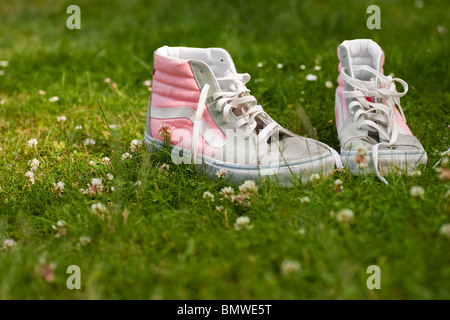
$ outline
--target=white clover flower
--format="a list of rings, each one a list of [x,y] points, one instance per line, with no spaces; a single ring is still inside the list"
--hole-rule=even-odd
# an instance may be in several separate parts
[[[39,160],[35,158],[33,159],[29,162],[29,164],[31,168],[31,170],[35,172],[39,166],[40,164]]]
[[[168,172],[170,166],[168,164],[164,163],[160,166],[160,171],[167,172]]]
[[[115,189],[112,185],[110,188],[111,193],[112,192],[116,191],[115,190]]]
[[[42,95],[46,95],[46,91],[43,90],[39,90],[39,94]]]
[[[106,83],[110,83],[111,81],[111,79],[109,78],[105,78],[104,81]]]
[[[246,180],[239,188],[240,192],[250,194],[256,193],[258,192],[258,188],[253,180]]]
[[[92,146],[96,144],[95,140],[91,139],[92,138],[87,138],[84,143],[84,145],[88,146]]]
[[[83,129],[83,126],[81,125],[77,125],[75,128],[75,130],[79,130]]]
[[[6,102],[4,100],[0,100],[0,105],[2,105]]]
[[[37,147],[38,141],[34,138],[29,140],[28,141],[27,143],[30,148],[33,148]]]
[[[0,62],[0,66],[3,67],[7,67],[9,64],[9,62],[5,60],[1,60]]]
[[[103,204],[99,202],[100,203],[96,203],[92,204],[90,208],[93,213],[103,213],[107,211],[107,209]]]
[[[102,185],[102,179],[100,178],[92,178],[91,183],[91,184],[95,186],[99,186]]]
[[[137,181],[136,181],[134,185],[137,186],[141,186],[142,182],[139,180]]]
[[[317,71],[321,70],[321,66],[316,66],[313,68]]]
[[[61,195],[63,193],[65,185],[65,183],[61,181],[60,181],[56,183],[53,183],[53,190],[57,195]]]
[[[349,222],[353,219],[354,215],[353,211],[349,209],[343,209],[337,213],[336,218],[339,222]]]
[[[127,152],[123,154],[121,158],[123,160],[131,159],[132,157],[132,155]]]
[[[89,165],[92,166],[94,166],[96,163],[95,162],[91,160],[90,162],[89,160]]]
[[[302,236],[306,234],[306,230],[304,226],[303,226],[298,230],[298,234],[302,235]]]
[[[33,184],[35,183],[34,174],[34,172],[30,171],[29,171],[25,173],[25,177],[27,177],[30,183]]]
[[[222,188],[220,192],[219,193],[223,198],[221,199],[231,199],[232,195],[233,195],[234,191],[232,187],[229,186],[227,187]]]
[[[87,189],[80,189],[80,192],[83,194],[88,194],[89,192],[89,190]]]
[[[61,116],[57,117],[57,122],[65,122],[67,120],[66,116],[62,115],[64,116]]]
[[[17,244],[17,242],[13,239],[5,239],[3,243],[3,249],[7,250],[8,249],[16,246]]]
[[[211,192],[207,191],[205,191],[203,195],[203,198],[207,200],[210,200],[212,203],[214,200],[214,196]]]
[[[106,157],[105,157],[100,160],[101,164],[106,165],[110,165],[111,163],[111,162],[110,158]]]
[[[450,238],[450,224],[444,224],[440,227],[439,232],[440,234],[448,238]]]
[[[143,83],[144,86],[149,87],[150,87],[152,83],[151,80],[145,80]]]
[[[113,181],[114,176],[110,173],[107,174],[107,179],[111,181],[112,179]]]
[[[142,145],[142,140],[138,140],[136,139],[131,141],[130,149],[133,153],[139,150]]]
[[[302,267],[300,263],[298,261],[294,260],[285,260],[281,263],[280,268],[280,270],[283,275],[287,275],[295,273],[299,273],[302,271]]]
[[[222,206],[216,206],[216,210],[220,213],[224,212],[224,207]]]
[[[258,68],[262,68],[263,67],[263,63],[261,62],[260,61],[257,65]]]
[[[410,192],[411,196],[421,198],[423,199],[425,192],[424,188],[423,188],[419,186],[413,186],[412,188],[411,186]]]
[[[88,245],[91,241],[92,240],[88,237],[86,236],[82,236],[79,238],[80,244],[80,245],[84,246]]]
[[[217,170],[215,174],[219,179],[223,178],[228,174],[227,170],[220,168],[222,169]]]
[[[246,216],[242,216],[237,218],[235,223],[234,226],[237,231],[244,229],[250,229],[254,227],[251,225],[250,224],[250,218]]]
[[[317,76],[312,74],[308,74],[306,77],[306,80],[309,81],[315,81],[317,80]]]
[[[319,174],[317,173],[313,173],[309,178],[309,180],[312,182],[316,182],[321,180],[319,179],[321,179]]]
[[[307,196],[300,198],[300,202],[303,203],[307,203],[311,202],[310,198]]]
[[[279,63],[278,62],[277,67],[278,69],[282,69],[283,68],[283,64]]]
[[[306,68],[306,66],[302,64],[300,67],[301,70],[305,70]]]
[[[422,172],[418,169],[413,171],[407,174],[410,176],[413,177],[420,177],[422,174]]]
[[[59,97],[57,96],[52,96],[54,97],[49,98],[49,100],[51,103],[59,101]]]
[[[326,81],[325,86],[328,88],[332,88],[333,87],[333,83],[330,81]]]

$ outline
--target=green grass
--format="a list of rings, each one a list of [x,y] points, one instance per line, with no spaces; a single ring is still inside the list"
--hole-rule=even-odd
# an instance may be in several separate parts
[[[439,233],[440,226],[450,222],[449,186],[432,167],[440,158],[439,153],[448,149],[450,89],[448,33],[438,33],[438,26],[449,29],[450,13],[446,1],[425,1],[421,10],[411,1],[374,1],[381,7],[381,30],[366,29],[366,9],[373,1],[151,1],[35,1],[2,0],[0,7],[0,60],[10,61],[0,82],[0,167],[0,245],[7,239],[15,239],[17,246],[0,252],[0,299],[450,299],[450,240]],[[371,38],[380,44],[386,52],[385,72],[394,74],[408,82],[411,91],[401,100],[409,126],[428,152],[429,160],[420,177],[402,175],[389,177],[390,185],[386,186],[374,176],[354,176],[344,171],[319,182],[285,188],[269,183],[261,184],[249,208],[236,207],[219,199],[218,193],[228,181],[213,181],[195,173],[191,167],[173,165],[165,152],[151,154],[144,147],[126,162],[121,160],[122,153],[129,152],[131,140],[143,138],[149,93],[143,82],[151,77],[154,50],[161,46],[222,47],[230,52],[239,71],[253,75],[249,87],[259,102],[280,124],[300,134],[308,134],[339,150],[334,120],[334,91],[337,74],[336,48],[344,39]],[[68,30],[66,8],[73,3],[81,7],[81,30]],[[368,290],[366,267],[374,264],[381,267],[381,290]],[[81,290],[69,290],[66,286],[68,265],[78,265],[81,269]],[[93,197],[80,192],[92,178],[103,178],[104,192]],[[355,216],[350,224],[339,223],[331,214],[346,208],[353,210]],[[55,262],[54,279],[45,279],[36,269],[44,257],[46,265]],[[34,185],[29,186],[25,174],[33,157],[40,161]],[[236,231],[233,226],[238,216],[249,216],[253,229]],[[301,272],[283,273],[280,266],[287,259],[301,264]],[[65,221],[66,235],[56,239],[53,227],[60,219]],[[92,212],[91,205],[100,202],[108,208],[103,217]],[[410,190],[415,185],[425,189],[424,199],[411,197]],[[52,192],[53,182],[65,182],[64,192],[59,196]],[[343,181],[344,192],[336,193],[333,182],[338,178]],[[213,203],[202,198],[205,190],[217,195]],[[308,82],[304,78],[309,72],[318,75],[317,82]],[[33,137],[39,141],[36,149],[28,148],[27,141]],[[111,158],[113,166],[103,166],[99,160],[105,156]],[[299,119],[295,110],[300,105],[308,119]],[[160,173],[162,162],[171,165],[168,174]],[[227,208],[227,216],[215,210],[217,204]],[[118,86],[115,90],[103,81],[108,77]],[[79,245],[81,236],[90,237],[90,244]],[[84,146],[87,137],[96,140],[95,146]],[[334,89],[326,88],[325,81],[333,81]],[[56,121],[61,114],[68,118],[64,123]],[[51,96],[59,96],[59,102],[48,102]],[[106,178],[107,172],[114,175],[112,182]],[[320,71],[313,70],[316,63],[322,67]],[[309,197],[311,201],[303,203],[302,197]]]

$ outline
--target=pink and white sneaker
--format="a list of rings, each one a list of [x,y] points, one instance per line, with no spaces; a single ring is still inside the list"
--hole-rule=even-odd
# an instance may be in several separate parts
[[[400,98],[408,92],[408,85],[404,80],[383,75],[384,53],[377,43],[368,39],[358,39],[343,42],[338,48],[339,68],[340,75],[337,80],[339,85],[336,91],[335,107],[336,123],[341,149],[341,155],[344,165],[356,174],[375,171],[378,177],[387,184],[386,179],[382,176],[391,171],[399,170],[410,172],[420,164],[427,164],[427,155],[422,145],[412,133],[406,124],[406,120],[400,105]],[[402,92],[397,92],[395,84],[397,82],[403,86]]]
[[[145,141],[151,150],[157,149],[165,144],[171,146],[172,161],[176,163],[192,163],[203,169],[211,176],[229,174],[230,179],[237,182],[248,179],[268,178],[277,180],[284,185],[291,185],[292,174],[305,180],[313,173],[328,175],[337,167],[341,166],[340,156],[336,151],[323,143],[297,135],[285,129],[272,119],[257,102],[245,85],[250,79],[250,75],[237,73],[229,52],[219,48],[210,48],[206,49],[163,46],[154,53],[154,69],[150,104],[148,109]]]

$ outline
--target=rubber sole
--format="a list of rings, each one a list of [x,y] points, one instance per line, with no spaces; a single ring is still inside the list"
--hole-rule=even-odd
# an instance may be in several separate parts
[[[240,183],[246,180],[253,180],[259,182],[266,180],[270,180],[278,183],[283,186],[292,186],[295,180],[307,181],[311,174],[316,173],[326,176],[330,175],[335,170],[335,160],[330,153],[329,155],[320,156],[306,160],[287,164],[267,165],[258,166],[252,165],[237,165],[233,163],[222,162],[212,158],[206,157],[200,154],[197,157],[195,167],[197,172],[205,174],[212,178],[216,178],[216,172],[220,169],[225,169],[228,173],[228,180],[235,183]],[[151,152],[156,152],[164,146],[162,142],[149,136],[145,131],[144,141]],[[180,149],[186,159],[190,159],[190,150]]]

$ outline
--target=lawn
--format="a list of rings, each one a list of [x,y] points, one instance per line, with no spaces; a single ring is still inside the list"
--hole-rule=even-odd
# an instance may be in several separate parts
[[[450,184],[440,171],[446,165],[450,119],[449,37],[450,10],[446,1],[174,1],[1,0],[0,11],[0,299],[450,299],[450,235],[445,226],[450,223]],[[286,129],[321,140],[339,151],[334,115],[334,104],[338,61],[335,50],[344,39],[371,38],[386,52],[385,72],[405,80],[411,89],[401,101],[409,126],[428,152],[428,164],[411,175],[390,175],[386,186],[375,175],[355,176],[344,170],[327,177],[288,188],[269,182],[260,184],[248,207],[236,206],[218,194],[225,187],[239,188],[225,179],[211,180],[188,165],[174,165],[167,150],[151,153],[136,141],[143,140],[150,91],[146,80],[152,80],[153,52],[161,46],[222,47],[229,51],[239,72],[248,72],[253,78],[247,85],[266,111]],[[81,30],[66,28],[67,6],[77,4],[81,11]],[[366,8],[373,3],[381,7],[381,29],[368,29]],[[366,284],[369,265],[379,265],[381,289],[370,289]],[[79,266],[81,289],[67,289],[70,265]],[[249,217],[251,228],[234,228],[237,217]],[[339,213],[348,209],[355,214],[350,222],[338,221]],[[203,197],[206,191],[214,194],[214,202]],[[306,81],[307,74],[317,75],[317,81]],[[342,181],[342,191],[334,185],[337,178]]]

